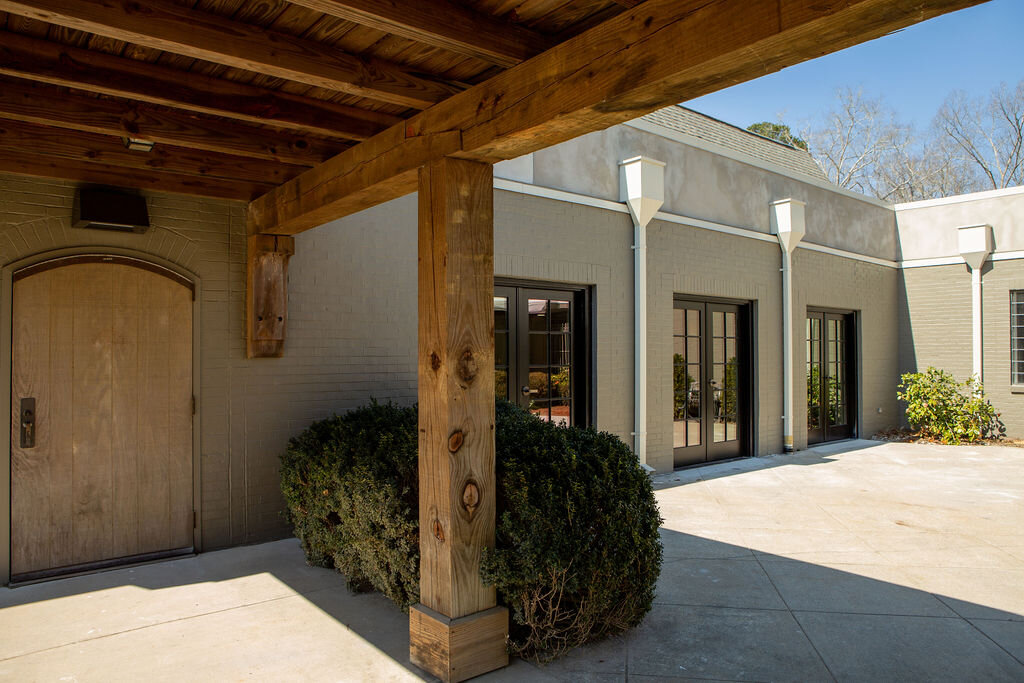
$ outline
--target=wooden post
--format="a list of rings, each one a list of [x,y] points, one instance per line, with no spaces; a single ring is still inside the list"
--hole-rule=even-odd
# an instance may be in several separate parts
[[[482,549],[494,544],[495,525],[494,362],[493,291],[493,179],[491,165],[447,157],[421,168],[419,176],[419,507],[421,564],[420,603],[410,610],[410,656],[413,663],[446,681],[461,681],[507,665],[508,611],[496,605],[495,588],[482,585],[478,567]]]
[[[248,237],[247,252],[246,324],[246,353],[248,358],[283,356],[287,314],[287,265],[289,257],[294,253],[294,238],[290,236],[257,234]]]

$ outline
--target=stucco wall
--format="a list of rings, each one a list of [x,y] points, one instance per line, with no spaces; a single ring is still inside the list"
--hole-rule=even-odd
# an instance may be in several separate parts
[[[667,163],[663,211],[766,233],[770,231],[767,204],[778,199],[793,198],[806,202],[807,242],[891,260],[900,258],[893,210],[867,198],[860,199],[659,136],[627,126],[619,126],[589,134],[533,154],[533,176],[535,184],[614,201],[619,201],[619,161],[642,154]]]
[[[896,212],[898,231],[904,260],[955,256],[959,255],[957,227],[989,223],[993,228],[994,252],[1000,252],[1024,250],[1024,186],[1007,190],[976,193],[946,199],[897,205]]]

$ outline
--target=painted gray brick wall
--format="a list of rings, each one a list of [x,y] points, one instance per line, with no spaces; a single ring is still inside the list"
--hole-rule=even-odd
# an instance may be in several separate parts
[[[867,438],[880,430],[900,424],[902,418],[896,395],[899,372],[899,308],[898,304],[899,270],[892,268],[798,248],[793,257],[794,280],[794,340],[806,340],[805,316],[808,308],[832,308],[857,312],[858,331],[858,388],[860,407],[859,437]],[[806,374],[798,369],[806,367],[806,346],[801,343],[794,345],[794,366],[798,371],[794,382],[795,402],[795,448],[806,448]]]
[[[925,369],[932,366],[952,372],[959,381],[972,374],[972,339],[971,276],[968,266],[958,265],[904,268],[902,299],[905,333],[902,338],[901,368],[905,372]],[[1008,436],[1024,437],[1024,393],[1015,393],[1010,386],[1010,343],[1009,298],[1011,290],[1024,289],[1024,259],[989,261],[983,269],[982,311],[983,315],[983,362],[985,391],[1006,425]]]
[[[319,228],[299,236],[289,278],[289,334],[285,358],[246,360],[244,354],[245,206],[240,203],[147,193],[152,228],[143,235],[72,229],[70,223],[75,184],[0,174],[0,262],[6,264],[37,253],[73,247],[119,248],[164,259],[197,275],[201,280],[199,313],[201,381],[197,389],[200,432],[201,503],[203,547],[208,549],[280,537],[289,533],[282,520],[277,459],[289,438],[313,421],[364,403],[371,398],[409,403],[415,400],[416,268],[415,222],[396,221],[387,209],[361,215],[360,231],[344,234]],[[396,272],[410,275],[406,279],[392,277]]]
[[[29,255],[70,247],[117,247],[164,259],[196,274],[201,279],[199,414],[203,547],[209,549],[286,535],[278,483],[278,456],[289,438],[315,420],[375,400],[405,403],[416,401],[416,197],[406,197],[299,235],[289,271],[289,322],[285,358],[246,360],[244,354],[245,217],[243,204],[151,193],[147,195],[153,227],[143,235],[76,230],[69,227],[75,184],[0,174],[0,261],[7,264]],[[627,214],[498,190],[495,194],[495,273],[499,276],[587,285],[593,290],[594,387],[596,426],[631,442],[633,369],[632,224]],[[660,470],[671,469],[671,332],[674,293],[756,300],[758,391],[756,454],[781,450],[782,385],[779,250],[777,244],[656,221],[650,227],[649,461]],[[796,260],[799,340],[802,336],[802,307],[807,303],[863,310],[865,347],[864,406],[881,405],[890,416],[896,361],[886,355],[895,337],[896,271],[832,256],[799,251]],[[864,421],[869,430],[886,419],[872,416]],[[828,290],[829,300],[818,300],[810,294]],[[798,441],[804,425],[797,415]],[[820,286],[823,273],[830,286]]]
[[[720,297],[755,302],[757,391],[755,413],[757,422],[754,451],[758,455],[782,451],[781,297],[780,250],[778,244],[655,220],[649,225],[648,334],[648,463],[662,471],[671,470],[673,457],[672,392],[672,361],[673,307],[675,294],[702,297]]]

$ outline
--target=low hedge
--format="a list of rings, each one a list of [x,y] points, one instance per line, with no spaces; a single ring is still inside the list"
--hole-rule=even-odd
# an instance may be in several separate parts
[[[629,448],[613,435],[589,429],[559,427],[539,419],[511,403],[499,402],[496,411],[496,475],[498,492],[495,549],[486,551],[481,564],[483,580],[496,586],[499,602],[511,608],[509,650],[516,655],[548,660],[571,648],[638,625],[651,606],[663,556],[658,530],[661,521],[650,483]],[[291,441],[282,459],[282,487],[290,520],[311,564],[340,569],[354,590],[378,590],[402,608],[418,602],[419,576],[417,458],[417,409],[373,404],[340,416],[317,422]]]

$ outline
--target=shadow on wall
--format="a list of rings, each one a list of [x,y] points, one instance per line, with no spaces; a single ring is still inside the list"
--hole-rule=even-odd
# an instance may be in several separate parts
[[[779,680],[1021,680],[1024,676],[1024,610],[1015,612],[914,588],[883,578],[889,568],[877,566],[840,569],[757,551],[756,547],[706,537],[662,529],[666,557],[653,609],[639,629],[577,651],[544,667],[515,661],[512,668],[478,680],[618,680],[641,675],[682,678]],[[241,666],[235,674],[258,675],[265,657],[296,674],[312,661],[322,661],[334,677],[361,679],[367,673],[399,672],[434,681],[409,663],[408,617],[378,594],[351,594],[338,572],[306,566],[297,541],[289,540],[216,552],[189,558],[0,591],[0,673],[19,661],[60,662],[61,671],[75,674],[86,656],[118,633],[119,652],[130,652],[148,637],[156,649],[114,660],[125,675],[158,660],[163,670],[195,665],[196,656]],[[257,629],[251,609],[270,615]],[[212,636],[207,622],[221,625]],[[805,464],[828,464],[825,457]]]
[[[898,282],[898,321],[897,325],[898,339],[898,375],[895,379],[893,390],[895,392],[901,376],[907,372],[917,372],[917,364],[916,349],[913,328],[911,322],[909,300],[906,283],[905,269],[900,268]],[[906,403],[899,401],[901,426],[907,426],[905,415]]]

